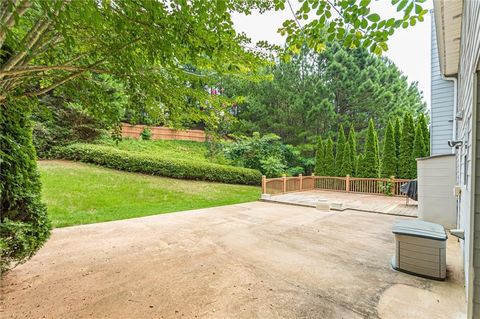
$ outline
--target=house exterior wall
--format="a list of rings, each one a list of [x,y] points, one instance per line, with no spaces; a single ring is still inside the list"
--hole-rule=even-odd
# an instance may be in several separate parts
[[[480,165],[476,165],[477,160],[480,159],[480,131],[476,129],[480,123],[480,119],[477,115],[480,108],[476,97],[477,87],[476,72],[480,55],[480,1],[466,0],[463,4],[462,26],[460,48],[460,60],[458,74],[458,94],[457,99],[459,111],[463,112],[463,119],[457,122],[457,136],[464,141],[463,146],[456,151],[457,173],[457,183],[463,187],[459,201],[459,227],[465,230],[465,239],[462,243],[464,255],[464,265],[466,280],[467,297],[470,301],[468,312],[470,318],[480,318]]]
[[[452,153],[445,155],[439,155],[422,158],[417,159],[418,198],[418,217],[423,220],[440,224],[449,229],[456,228],[457,224],[456,207],[456,198],[452,190],[456,184],[455,163],[455,157]]]
[[[447,145],[447,141],[452,139],[453,133],[454,91],[454,83],[451,81],[444,80],[441,73],[435,25],[435,21],[432,10],[431,41],[431,86],[430,131],[431,155],[436,155],[452,153],[452,149]]]

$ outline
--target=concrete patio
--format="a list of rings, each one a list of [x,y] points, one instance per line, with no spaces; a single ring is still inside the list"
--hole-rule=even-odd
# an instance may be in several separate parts
[[[35,257],[7,274],[1,281],[0,318],[298,318],[464,318],[465,305],[458,243],[453,238],[449,239],[447,252],[448,278],[445,282],[433,281],[394,271],[389,267],[394,248],[391,226],[404,217],[349,211],[321,211],[306,207],[260,202],[248,203],[120,221],[56,229],[51,238]]]
[[[315,207],[319,199],[324,199],[332,203],[342,203],[342,210],[352,210],[377,213],[404,216],[413,217],[417,217],[417,208],[416,201],[410,200],[406,206],[406,198],[402,197],[384,196],[333,191],[319,190],[309,190],[311,191],[294,192],[282,194],[268,195],[262,199],[263,201],[297,205],[308,207]]]

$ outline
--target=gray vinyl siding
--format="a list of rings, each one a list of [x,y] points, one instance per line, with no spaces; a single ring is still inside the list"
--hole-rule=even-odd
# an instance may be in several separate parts
[[[432,16],[431,37],[431,97],[430,120],[431,150],[431,155],[447,154],[452,152],[451,148],[447,145],[447,141],[452,139],[453,133],[454,86],[453,82],[442,79],[438,54],[438,50],[436,37],[435,24],[433,17]]]
[[[480,132],[477,128],[480,123],[480,118],[477,114],[480,110],[480,100],[473,94],[478,94],[475,84],[476,72],[480,55],[480,1],[466,0],[463,4],[462,26],[460,48],[460,58],[458,76],[458,109],[462,111],[464,115],[463,120],[458,122],[458,136],[465,141],[464,146],[457,153],[457,170],[459,174],[458,179],[464,185],[460,201],[460,227],[465,230],[464,252],[465,272],[467,283],[473,279],[473,287],[467,287],[468,298],[473,301],[473,307],[470,314],[472,318],[480,318],[480,162]],[[470,252],[471,251],[473,260],[469,260]],[[473,217],[470,211],[473,204]]]

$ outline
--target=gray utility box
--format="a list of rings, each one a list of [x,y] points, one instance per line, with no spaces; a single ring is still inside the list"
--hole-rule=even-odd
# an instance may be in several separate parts
[[[438,224],[417,220],[404,220],[395,224],[392,231],[395,236],[396,251],[392,261],[392,267],[397,270],[433,279],[442,280],[446,279],[446,245],[447,235],[443,226]]]

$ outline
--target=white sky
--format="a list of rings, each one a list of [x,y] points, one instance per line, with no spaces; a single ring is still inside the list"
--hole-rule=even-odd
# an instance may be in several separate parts
[[[423,91],[424,99],[430,107],[430,15],[428,12],[423,23],[418,23],[413,27],[397,30],[388,42],[389,50],[384,54],[395,63],[400,70],[407,76],[409,82],[417,81],[420,90]],[[257,13],[247,16],[239,14],[234,14],[233,19],[237,32],[244,32],[251,38],[253,43],[262,40],[266,40],[270,43],[282,45],[285,39],[276,32],[284,20],[293,18],[293,16],[287,5],[285,10],[278,12],[272,11],[261,14]],[[396,12],[388,0],[378,0],[373,2],[372,11],[377,13],[383,17],[390,17],[395,16]],[[430,1],[424,4],[424,9],[432,9],[432,4]],[[295,0],[291,1],[294,10],[299,7],[297,2]]]

